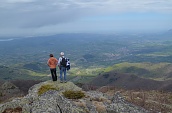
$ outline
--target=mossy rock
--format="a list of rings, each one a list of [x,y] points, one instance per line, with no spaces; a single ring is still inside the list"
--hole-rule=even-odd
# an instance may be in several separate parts
[[[60,93],[58,94],[62,94],[62,92],[71,90],[72,89],[74,91],[79,91],[83,90],[74,84],[75,83],[70,82],[64,83],[60,83],[60,81],[53,82],[50,80],[48,81],[46,81],[41,83],[37,86],[36,86],[31,90],[34,90],[36,88],[38,96],[39,96],[44,93],[50,90],[56,90]]]
[[[38,94],[39,96],[44,93],[50,90],[57,90],[59,89],[54,87],[54,86],[48,84],[46,85],[42,85],[38,90]]]
[[[71,99],[80,99],[86,96],[85,95],[82,91],[75,91],[69,90],[64,92],[63,93],[63,94],[66,98]]]

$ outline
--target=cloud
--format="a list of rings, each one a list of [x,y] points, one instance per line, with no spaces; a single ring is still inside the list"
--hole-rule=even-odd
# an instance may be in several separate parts
[[[74,22],[82,18],[89,16],[114,14],[116,13],[135,12],[146,12],[167,13],[172,13],[172,1],[170,0],[1,0],[0,3],[0,32],[0,36],[2,31],[10,29],[23,29],[31,31],[31,29],[36,30],[34,29],[39,29],[42,27],[56,26],[60,26],[63,24],[67,23]]]

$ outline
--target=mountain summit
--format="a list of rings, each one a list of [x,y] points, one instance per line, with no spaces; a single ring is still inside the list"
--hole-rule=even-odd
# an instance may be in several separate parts
[[[23,97],[19,98],[16,98],[9,102],[4,103],[0,105],[0,112],[2,113],[6,113],[6,112],[11,110],[11,112],[17,110],[19,111],[17,112],[28,113],[79,113],[129,113],[147,113],[148,111],[142,108],[136,106],[130,103],[126,102],[119,92],[112,96],[108,96],[103,94],[103,93],[96,91],[88,91],[86,92],[82,90],[82,89],[75,85],[71,82],[64,83],[60,83],[60,81],[53,82],[51,81],[46,81],[35,85],[30,88],[27,95]],[[81,98],[75,98],[69,99],[68,97],[70,96],[65,96],[64,92],[69,92],[67,91],[79,92],[85,95]],[[77,94],[73,95],[71,92],[69,95],[76,96]]]

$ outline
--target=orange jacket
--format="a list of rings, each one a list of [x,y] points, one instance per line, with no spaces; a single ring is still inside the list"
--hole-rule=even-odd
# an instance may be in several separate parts
[[[56,66],[58,62],[58,60],[56,58],[52,57],[51,56],[47,62],[48,66],[51,68],[56,68]]]

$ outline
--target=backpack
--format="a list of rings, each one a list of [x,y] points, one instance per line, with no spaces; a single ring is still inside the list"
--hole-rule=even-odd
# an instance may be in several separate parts
[[[69,70],[70,70],[70,62],[69,58],[66,58],[66,69]]]
[[[66,58],[63,57],[60,63],[61,66],[66,67],[66,62],[67,64]]]

